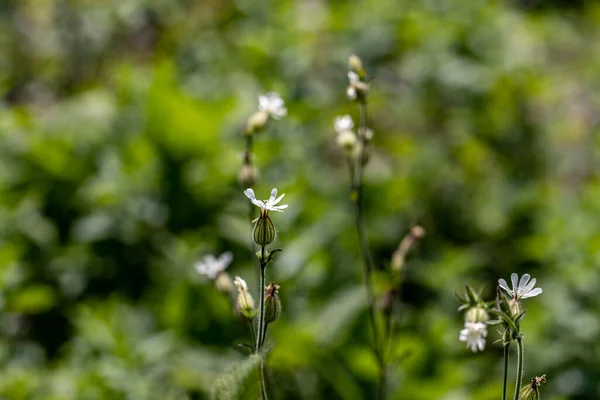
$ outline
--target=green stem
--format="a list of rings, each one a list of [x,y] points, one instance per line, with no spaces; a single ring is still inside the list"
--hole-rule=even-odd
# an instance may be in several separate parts
[[[266,260],[265,259],[265,247],[261,246],[260,273],[259,298],[258,332],[256,347],[256,353],[260,350],[262,346],[264,329],[264,303],[265,281]]]
[[[259,308],[258,331],[256,346],[256,354],[260,351],[264,342],[265,329],[264,312],[265,275],[267,262],[265,258],[265,246],[261,246],[260,261],[260,274],[259,297]],[[265,369],[263,355],[259,354],[261,358],[260,367],[261,383],[260,381],[261,391],[261,399],[266,400],[268,399],[266,387]]]
[[[521,336],[517,337],[518,359],[517,369],[516,384],[515,391],[513,399],[518,400],[519,393],[522,380],[523,372],[524,354],[523,344],[523,340]]]
[[[504,346],[504,366],[503,387],[503,391],[502,400],[506,400],[507,398],[507,382],[508,374],[509,356],[509,352],[510,342],[505,342],[503,348]]]
[[[367,299],[369,316],[373,337],[374,351],[378,364],[379,370],[377,386],[377,399],[385,399],[385,363],[382,352],[378,327],[375,312],[375,303],[372,285],[372,279],[373,263],[369,248],[364,221],[362,200],[363,194],[363,174],[366,157],[366,151],[367,141],[365,135],[367,128],[367,106],[366,101],[362,99],[360,105],[360,123],[358,135],[360,143],[360,148],[352,188],[352,199],[354,203],[355,224],[358,234],[361,253],[363,260],[363,274]]]

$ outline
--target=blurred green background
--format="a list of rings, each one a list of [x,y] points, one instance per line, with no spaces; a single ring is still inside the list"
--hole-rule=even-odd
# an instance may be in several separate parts
[[[345,99],[347,57],[354,52],[361,57],[371,77],[370,122],[376,136],[365,178],[368,231],[377,265],[385,267],[398,242],[414,222],[422,225],[428,233],[408,259],[394,353],[401,359],[390,368],[390,399],[499,399],[501,394],[502,350],[490,344],[498,337],[492,327],[486,352],[473,354],[457,339],[462,323],[453,294],[468,282],[492,297],[497,278],[529,272],[545,293],[525,302],[525,377],[547,374],[548,382],[543,388],[544,399],[600,399],[600,246],[599,115],[600,99],[600,6],[593,1],[376,0],[339,1],[305,0],[1,0],[0,17],[0,397],[7,399],[207,399],[214,382],[244,358],[233,346],[250,335],[224,297],[192,267],[205,254],[232,250],[235,259],[227,272],[246,278],[256,298],[256,271],[248,249],[248,202],[236,180],[244,146],[241,134],[246,118],[255,111],[259,93],[277,90],[287,102],[288,116],[257,137],[255,148],[262,181],[254,188],[261,199],[274,187],[286,193],[287,212],[272,216],[279,232],[277,246],[284,249],[268,273],[279,284],[284,316],[268,329],[275,347],[268,361],[271,397],[285,399],[371,399],[375,369],[361,283],[361,266],[348,196],[348,179],[342,153],[336,148],[333,117],[358,110]]]

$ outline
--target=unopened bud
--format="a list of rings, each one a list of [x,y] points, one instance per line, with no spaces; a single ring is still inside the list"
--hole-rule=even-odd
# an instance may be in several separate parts
[[[465,321],[468,322],[472,322],[474,323],[479,322],[484,323],[488,321],[489,320],[489,316],[486,310],[482,307],[476,306],[477,307],[473,307],[468,310],[465,316]]]
[[[424,237],[425,231],[421,226],[416,225],[411,228],[409,233],[403,238],[398,247],[392,256],[391,263],[392,269],[395,271],[401,271],[404,265],[406,257],[411,248],[417,239]]]
[[[265,318],[265,322],[270,323],[274,322],[279,318],[281,311],[281,303],[277,294],[280,286],[271,282],[265,289],[265,307],[264,312]]]
[[[248,120],[245,131],[245,135],[251,135],[260,131],[265,127],[269,119],[269,113],[263,110],[255,112]]]
[[[253,231],[253,238],[256,243],[261,246],[265,246],[269,244],[274,240],[276,235],[276,231],[272,221],[268,215],[267,210],[261,210],[261,215],[256,221]]]
[[[239,182],[242,187],[250,187],[254,185],[258,179],[259,175],[258,170],[254,165],[248,164],[243,164],[240,170],[238,177]]]
[[[357,55],[353,54],[349,57],[348,64],[349,70],[358,74],[360,78],[364,78],[365,74],[365,71],[361,60]]]
[[[513,298],[509,301],[509,306],[511,314],[515,317],[519,315],[521,312],[522,311],[520,303],[517,299]]]
[[[352,152],[356,145],[357,141],[356,134],[350,130],[346,130],[339,133],[337,137],[337,144],[347,152]]]
[[[247,286],[245,281],[239,277],[235,277],[234,283],[237,288],[238,292],[237,301],[237,306],[244,316],[250,319],[254,318],[254,301],[248,290]]]
[[[225,272],[220,272],[216,278],[215,281],[215,285],[217,289],[221,292],[225,294],[231,294],[232,291],[234,286],[231,277]]]

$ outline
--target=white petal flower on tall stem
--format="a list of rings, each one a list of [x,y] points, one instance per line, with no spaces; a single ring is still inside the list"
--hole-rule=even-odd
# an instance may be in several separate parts
[[[262,212],[269,211],[276,211],[281,212],[289,206],[287,205],[282,205],[276,206],[281,201],[285,194],[280,195],[282,196],[277,197],[278,192],[276,188],[273,188],[269,199],[263,201],[256,199],[253,189],[249,188],[244,191],[245,196],[249,198],[252,203],[260,208]]]
[[[237,276],[236,276],[234,280],[234,283],[238,290],[238,292],[244,292],[248,290],[248,288],[246,282],[241,277]]]
[[[339,116],[335,118],[334,123],[335,132],[340,133],[347,131],[351,131],[353,129],[354,125],[352,118],[348,115],[343,115],[345,116]]]
[[[359,75],[353,71],[349,71],[348,73],[349,85],[347,89],[347,97],[351,100],[355,100],[357,97],[356,85],[359,83],[360,79]]]
[[[269,114],[273,119],[279,119],[287,115],[287,110],[284,101],[278,93],[273,92],[269,92],[259,97],[259,111],[263,111]]]
[[[466,347],[468,347],[474,352],[483,351],[485,347],[487,334],[487,326],[485,323],[477,322],[465,322],[464,329],[461,330],[459,336],[459,340],[466,343]]]
[[[499,279],[498,282],[499,286],[508,293],[511,297],[517,301],[528,298],[536,296],[543,292],[541,288],[534,288],[536,283],[536,279],[534,278],[530,280],[530,274],[524,274],[519,281],[518,276],[515,272],[511,274],[512,289],[509,288],[507,282],[503,279]]]
[[[223,271],[227,268],[234,258],[230,252],[225,252],[217,258],[212,255],[207,255],[200,261],[196,262],[195,267],[196,271],[200,274],[206,276],[210,279],[214,279]]]

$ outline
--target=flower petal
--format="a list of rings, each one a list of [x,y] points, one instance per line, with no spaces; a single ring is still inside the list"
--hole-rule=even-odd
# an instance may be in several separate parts
[[[522,296],[522,299],[533,297],[534,297],[542,293],[543,292],[541,288],[537,288],[535,289],[534,289]]]
[[[500,288],[504,289],[508,294],[512,296],[513,295],[512,290],[508,287],[507,282],[503,279],[502,278],[498,280],[498,285],[499,283]]]
[[[526,273],[520,279],[518,288],[523,292],[530,278],[530,275]]]
[[[252,200],[256,200],[256,197],[254,192],[253,189],[249,188],[247,188],[244,192],[245,195],[252,201]]]
[[[229,265],[233,259],[233,257],[232,253],[228,251],[220,255],[219,260],[218,260],[220,264],[221,268],[219,269],[222,271],[226,269]]]
[[[278,190],[275,188],[273,188],[271,192],[270,197],[268,201],[268,204],[273,204],[273,202],[277,196]]]
[[[282,199],[285,195],[285,193],[283,194],[273,201],[271,204],[274,205],[278,204]]]
[[[524,291],[524,293],[527,293],[531,291],[535,286],[536,282],[536,278],[534,278],[525,286]]]
[[[517,292],[518,286],[518,276],[516,273],[512,273],[511,275],[511,279],[512,285],[513,294]]]

